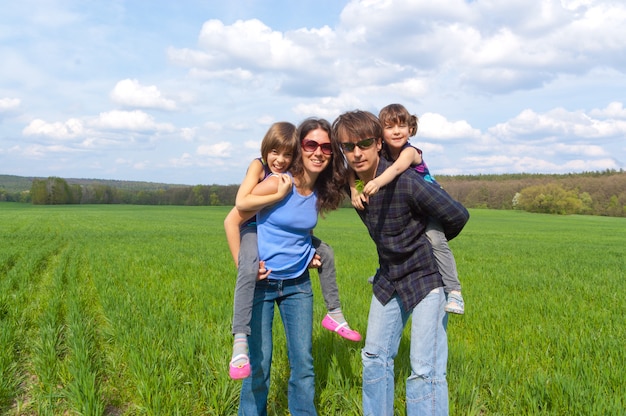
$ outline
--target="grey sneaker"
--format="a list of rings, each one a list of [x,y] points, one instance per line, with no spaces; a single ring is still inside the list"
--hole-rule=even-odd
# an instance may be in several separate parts
[[[464,301],[461,292],[455,290],[448,293],[447,300],[444,310],[449,313],[460,314],[460,315],[464,314]]]

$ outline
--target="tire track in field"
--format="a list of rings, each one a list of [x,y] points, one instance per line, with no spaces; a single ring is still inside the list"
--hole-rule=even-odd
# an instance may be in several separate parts
[[[97,311],[99,304],[93,290],[93,283],[83,271],[85,269],[80,244],[72,243],[59,247],[55,255],[48,258],[47,265],[33,297],[34,322],[30,337],[33,341],[31,347],[30,362],[28,366],[29,375],[21,402],[21,406],[38,414],[56,414],[71,413],[95,415],[104,414],[104,402],[101,396],[102,361],[101,348],[102,342],[97,329],[99,319]]]
[[[35,315],[40,309],[37,297],[32,295],[37,292],[49,269],[49,263],[57,256],[60,243],[56,237],[41,239],[37,234],[29,235],[29,239],[17,241],[11,237],[12,245],[3,250],[4,257],[0,266],[2,277],[0,283],[0,410],[18,409],[16,413],[28,402],[27,391],[32,383],[31,377],[32,371],[28,353],[32,343],[30,333],[35,323]]]
[[[68,268],[68,294],[68,314],[67,318],[68,334],[67,338],[69,379],[66,386],[67,396],[72,408],[80,414],[99,415],[104,413],[105,405],[102,395],[101,383],[103,375],[102,341],[99,335],[99,303],[96,291],[87,266],[84,253],[77,250],[72,253],[71,267]]]

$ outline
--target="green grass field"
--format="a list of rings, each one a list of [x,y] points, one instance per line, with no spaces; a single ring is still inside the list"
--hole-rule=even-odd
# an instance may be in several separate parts
[[[231,350],[230,328],[235,271],[221,226],[227,207],[85,206],[35,206],[3,202],[0,206],[0,413],[8,415],[230,415],[236,413],[240,383],[229,379],[226,373]],[[624,381],[626,293],[626,219],[584,216],[549,216],[510,211],[472,210],[469,224],[451,245],[456,257],[466,303],[466,316],[450,316],[448,330],[450,350],[448,373],[451,415],[623,415],[626,408],[626,385]],[[321,220],[315,233],[335,249],[342,306],[351,326],[365,333],[371,289],[365,280],[377,269],[375,248],[353,210],[342,209]],[[325,330],[319,324],[325,313],[316,273],[312,272],[315,296],[314,350],[318,412],[322,415],[360,415],[361,343],[350,343]],[[270,414],[285,415],[288,366],[281,325],[277,318]],[[404,336],[396,364],[396,414],[404,415],[404,380],[408,375],[408,336]]]

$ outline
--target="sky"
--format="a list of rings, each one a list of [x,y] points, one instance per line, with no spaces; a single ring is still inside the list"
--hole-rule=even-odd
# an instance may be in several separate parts
[[[23,0],[3,2],[0,18],[0,174],[45,177],[108,179],[194,185],[239,184],[251,160],[259,156],[261,139],[272,123],[286,120],[296,125],[309,117],[322,117],[332,122],[339,114],[357,109],[376,113],[387,104],[400,103],[419,118],[419,130],[411,142],[423,150],[424,159],[435,176],[519,173],[570,173],[626,169],[626,2],[619,0],[252,0],[209,1],[205,0]]]

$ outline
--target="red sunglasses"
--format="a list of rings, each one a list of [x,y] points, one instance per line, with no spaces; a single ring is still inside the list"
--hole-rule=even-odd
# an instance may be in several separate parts
[[[318,147],[320,147],[323,154],[328,155],[332,155],[332,147],[331,143],[323,143],[321,144],[313,140],[306,140],[302,142],[302,149],[308,152],[314,152],[316,151]]]

